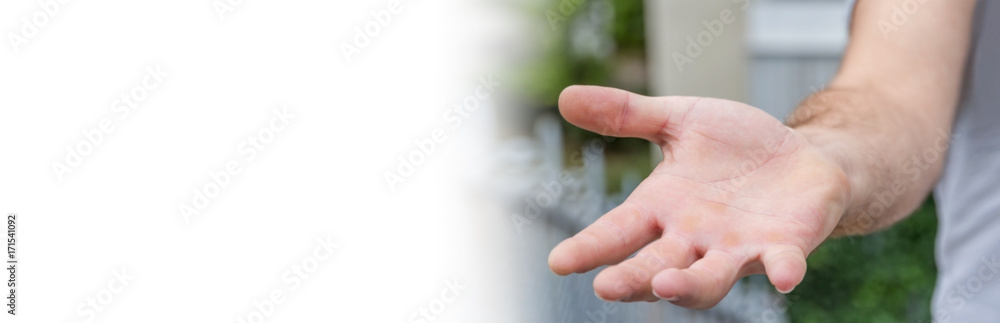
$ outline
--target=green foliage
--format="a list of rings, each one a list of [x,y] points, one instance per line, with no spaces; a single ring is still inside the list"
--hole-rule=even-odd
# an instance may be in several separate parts
[[[573,52],[569,36],[571,29],[583,15],[587,14],[596,1],[606,1],[614,8],[610,23],[604,32],[612,36],[616,52],[645,53],[645,31],[642,7],[643,1],[627,0],[585,0],[563,21],[557,24],[559,28],[546,30],[549,34],[542,45],[543,53],[542,58],[528,64],[517,73],[522,92],[537,106],[554,106],[560,92],[570,85],[581,84],[614,86],[611,82],[611,64],[610,60],[580,55]],[[537,10],[542,9],[535,16],[541,19],[546,19],[545,11],[561,15],[559,9],[560,3],[570,0],[549,0],[544,7],[532,9]],[[550,26],[547,20],[544,26]]]
[[[611,3],[614,8],[614,21],[612,25],[612,34],[620,51],[634,51],[641,52],[645,51],[645,25],[643,11],[643,1],[629,0],[610,0]]]
[[[526,94],[537,106],[555,106],[562,90],[571,85],[580,84],[605,85],[609,76],[609,67],[607,63],[598,60],[587,58],[570,58],[560,54],[549,54],[553,56],[532,64],[522,72],[519,78]],[[568,46],[568,44],[559,44],[558,46]]]
[[[907,219],[887,230],[862,237],[848,237],[830,240],[823,244],[809,257],[807,274],[804,281],[788,296],[791,303],[788,314],[792,322],[875,322],[926,321],[930,319],[929,305],[936,277],[936,270],[933,250],[937,221],[932,200],[928,199],[921,208]]]

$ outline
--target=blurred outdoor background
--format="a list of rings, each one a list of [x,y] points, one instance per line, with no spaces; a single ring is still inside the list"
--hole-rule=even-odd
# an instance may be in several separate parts
[[[527,322],[650,322],[677,321],[726,322],[869,322],[930,321],[929,304],[936,274],[932,251],[937,220],[930,199],[916,214],[889,230],[863,237],[829,240],[809,257],[806,280],[789,295],[777,295],[764,276],[747,277],[717,308],[707,311],[689,311],[664,302],[608,305],[594,297],[591,282],[596,272],[562,278],[548,272],[546,255],[556,243],[574,234],[623,200],[658,162],[659,149],[637,139],[603,138],[561,121],[556,104],[560,91],[571,84],[605,85],[648,95],[689,95],[718,97],[750,103],[782,119],[811,92],[819,90],[834,75],[847,40],[850,2],[838,0],[789,1],[775,0],[519,0],[508,4],[523,23],[517,45],[501,49],[515,54],[518,68],[507,71],[518,96],[504,101],[497,113],[502,123],[499,170],[510,215],[523,276],[531,280],[531,288],[523,292]]]

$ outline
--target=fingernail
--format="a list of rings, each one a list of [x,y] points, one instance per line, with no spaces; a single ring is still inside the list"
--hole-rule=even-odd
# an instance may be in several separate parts
[[[603,300],[603,301],[612,302],[618,301],[619,300],[610,299],[606,299],[602,297],[595,291],[595,293],[594,293],[597,298]]]
[[[656,296],[656,297],[669,302],[674,302],[679,300],[680,299],[679,296],[674,296],[669,298],[665,298],[657,294],[655,290],[651,292]]]
[[[793,287],[787,290],[788,291],[783,291],[779,289],[776,288],[779,293],[783,294],[787,294],[793,291],[795,287],[794,285]]]

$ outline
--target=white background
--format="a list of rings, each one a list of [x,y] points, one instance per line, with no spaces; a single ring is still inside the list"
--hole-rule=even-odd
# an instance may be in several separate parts
[[[18,316],[0,315],[0,322],[240,322],[275,289],[285,290],[285,298],[263,322],[410,322],[412,313],[435,302],[454,279],[466,286],[435,322],[503,322],[510,309],[501,263],[508,257],[490,234],[492,210],[474,196],[492,120],[488,100],[456,129],[445,122],[446,111],[472,94],[482,78],[494,73],[476,59],[488,15],[467,1],[401,1],[402,10],[349,61],[341,53],[342,42],[353,42],[356,31],[372,21],[371,11],[385,9],[388,1],[242,1],[221,19],[211,1],[66,1],[26,44],[12,45],[9,38],[42,10],[37,1],[0,1],[0,136],[0,213],[18,212]],[[393,192],[383,176],[417,148],[415,143],[440,128],[449,137]],[[177,207],[188,203],[229,161],[239,161],[242,171],[188,224]],[[73,171],[59,180],[52,162],[66,163],[67,146],[74,147],[106,117],[115,127]],[[252,162],[238,151],[239,144],[265,127],[282,106],[296,117]],[[111,108],[115,99],[142,83],[147,67],[159,66],[168,76],[125,118]],[[283,280],[284,272],[307,261],[317,247],[317,238],[338,240],[341,247],[297,288]],[[121,268],[133,279],[93,316],[82,315],[81,304],[100,295]]]

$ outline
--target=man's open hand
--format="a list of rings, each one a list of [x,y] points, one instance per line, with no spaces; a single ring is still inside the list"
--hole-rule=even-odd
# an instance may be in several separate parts
[[[779,291],[788,292],[802,281],[806,270],[806,256],[828,237],[839,221],[849,194],[849,185],[844,170],[812,147],[804,138],[761,110],[741,103],[719,99],[687,97],[646,97],[615,89],[574,85],[563,92],[559,101],[560,111],[570,123],[609,136],[644,138],[662,147],[664,159],[621,206],[617,207],[575,236],[560,243],[550,254],[549,265],[553,272],[562,275],[589,271],[603,265],[612,265],[601,272],[594,281],[595,293],[603,299],[621,301],[653,301],[662,298],[684,307],[707,308],[716,305],[740,278],[752,274],[765,273]],[[636,257],[625,260],[637,251]]]

